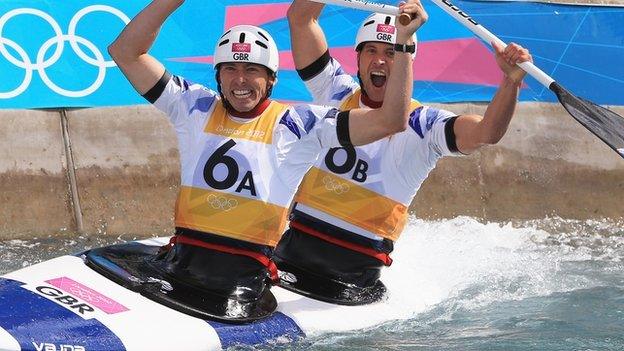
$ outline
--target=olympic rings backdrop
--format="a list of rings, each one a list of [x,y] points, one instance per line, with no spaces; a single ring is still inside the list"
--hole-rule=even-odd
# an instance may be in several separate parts
[[[109,56],[106,49],[130,19],[150,2],[146,0],[57,1],[47,0],[2,0],[0,4],[0,108],[35,108],[104,106],[144,104]],[[505,41],[515,41],[531,49],[537,65],[576,94],[603,104],[624,105],[624,9],[612,7],[570,6],[520,2],[497,2],[453,1],[461,8]],[[244,23],[262,26],[274,36],[280,50],[279,82],[274,92],[274,98],[290,101],[309,101],[310,97],[295,71],[290,52],[290,42],[285,14],[290,1],[232,0],[189,0],[167,21],[150,53],[164,63],[170,71],[214,89],[213,48],[224,28]],[[415,63],[414,98],[429,102],[490,101],[501,76],[488,47],[431,3],[423,1],[431,19],[419,32],[419,50]],[[332,55],[340,60],[347,72],[355,75],[357,70],[352,46],[357,27],[368,13],[331,6],[322,13],[321,21],[331,48]],[[555,101],[555,96],[528,77],[520,99],[532,101]]]

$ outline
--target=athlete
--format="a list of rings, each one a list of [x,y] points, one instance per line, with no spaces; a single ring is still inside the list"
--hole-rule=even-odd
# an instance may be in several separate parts
[[[379,279],[381,267],[391,265],[390,254],[405,225],[411,201],[437,160],[444,156],[469,154],[484,145],[497,143],[505,133],[514,111],[524,73],[515,63],[532,60],[529,52],[515,43],[504,49],[495,45],[496,60],[505,77],[484,115],[462,115],[426,106],[412,100],[409,115],[409,127],[404,131],[364,146],[354,148],[350,146],[325,149],[314,166],[305,177],[296,196],[288,229],[274,252],[274,260],[281,272],[281,285],[288,289],[322,300],[342,304],[367,304],[384,297],[385,288]],[[318,21],[323,4],[304,0],[294,0],[288,11],[293,56],[296,68],[317,103],[337,107],[342,110],[357,108],[376,108],[387,102],[389,82],[402,72],[398,71],[397,60],[406,48],[397,39],[395,17],[382,14],[373,14],[364,20],[356,36],[355,48],[358,62],[358,82],[344,72],[339,63],[330,55],[325,37]],[[406,49],[415,54],[416,44]],[[427,18],[425,10],[421,8],[419,15]]]
[[[218,39],[214,54],[218,93],[168,72],[161,63],[147,53],[167,17],[182,4],[183,0],[154,0],[131,21],[109,48],[110,54],[136,90],[156,107],[168,115],[178,137],[181,165],[181,187],[176,204],[175,216],[176,234],[169,245],[147,265],[194,292],[186,295],[177,290],[166,292],[167,296],[196,301],[198,293],[210,315],[221,320],[247,321],[268,316],[276,307],[275,299],[269,290],[271,280],[277,280],[277,270],[269,258],[286,225],[288,208],[298,185],[323,148],[365,144],[406,129],[412,87],[411,76],[412,59],[409,53],[395,53],[395,68],[400,74],[388,81],[386,103],[376,109],[353,109],[340,112],[336,108],[307,105],[288,106],[269,99],[271,91],[277,80],[278,66],[278,52],[276,44],[267,32],[255,26],[241,25],[229,29]],[[412,45],[412,35],[425,21],[417,18],[408,25],[397,27],[397,41],[407,46]],[[415,14],[422,10],[411,2],[402,6],[404,13]]]

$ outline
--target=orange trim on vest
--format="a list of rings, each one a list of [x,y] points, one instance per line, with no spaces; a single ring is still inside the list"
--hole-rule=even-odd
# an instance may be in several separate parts
[[[385,253],[377,251],[371,248],[364,247],[356,244],[341,240],[322,233],[314,229],[297,222],[291,221],[290,226],[301,231],[305,233],[316,237],[323,240],[331,243],[369,256],[379,260],[386,266],[390,266],[393,261],[389,255]]]
[[[268,144],[272,144],[272,140],[275,124],[279,122],[280,118],[290,106],[271,100],[270,103],[258,117],[244,122],[238,122],[230,118],[221,100],[219,100],[216,104],[207,123],[204,128],[204,132],[222,136],[226,138],[241,139]]]
[[[353,94],[346,99],[344,100],[339,109],[342,111],[358,108],[360,107],[359,101],[360,103],[361,90],[357,89]]]
[[[214,233],[218,235],[263,245],[276,246],[287,224],[288,208],[267,202],[234,194],[184,186],[181,185],[175,209],[175,225],[178,226],[203,232]]]
[[[166,248],[170,248],[177,243],[190,245],[209,249],[221,252],[249,257],[259,262],[269,270],[272,281],[277,282],[279,279],[276,265],[270,258],[260,253],[248,250],[238,249],[226,246],[215,244],[206,243],[206,242],[181,235],[176,235],[171,238],[169,244],[164,247]]]
[[[342,111],[350,110],[353,109],[360,108],[360,100],[366,107],[373,108],[368,103],[376,104],[362,93],[361,89],[358,88],[352,95],[345,99],[342,103],[339,108]],[[412,99],[410,105],[410,112],[423,105],[419,101]]]
[[[323,212],[333,217],[351,224],[384,238],[396,241],[402,232],[406,222],[408,206],[376,192],[347,179],[342,178],[334,173],[313,167],[308,172],[304,178],[295,197],[296,202]]]

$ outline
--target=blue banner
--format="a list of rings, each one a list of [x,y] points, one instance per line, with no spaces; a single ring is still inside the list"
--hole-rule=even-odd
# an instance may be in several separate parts
[[[88,107],[141,104],[146,103],[134,90],[111,60],[106,49],[130,19],[150,2],[146,0],[121,1],[117,0],[82,1],[3,0],[0,5],[0,108]],[[616,63],[624,61],[624,8],[571,6],[521,2],[490,2],[456,1],[456,5],[505,41],[513,41],[531,49],[536,65],[574,93],[601,104],[624,105],[624,65]],[[310,101],[310,96],[294,70],[290,49],[286,11],[291,1],[270,2],[255,0],[205,0],[186,2],[165,24],[150,53],[162,62],[170,71],[215,89],[212,55],[215,43],[225,28],[238,24],[253,24],[263,27],[273,35],[280,50],[280,74],[273,98],[290,101]],[[425,0],[424,5],[431,18],[418,33],[419,42],[418,55],[415,62],[414,97],[422,101],[435,102],[489,101],[501,77],[489,48],[434,4]],[[333,56],[339,59],[348,72],[355,75],[357,69],[352,45],[358,25],[368,13],[329,5],[323,12],[320,22],[325,31]],[[527,78],[520,98],[526,101],[555,101],[556,97],[532,78]]]

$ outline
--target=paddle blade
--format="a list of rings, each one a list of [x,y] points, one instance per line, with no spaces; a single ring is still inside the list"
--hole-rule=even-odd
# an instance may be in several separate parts
[[[577,97],[555,82],[552,82],[549,88],[557,95],[560,102],[569,113],[580,123],[624,158],[624,118],[612,111],[587,100]]]

